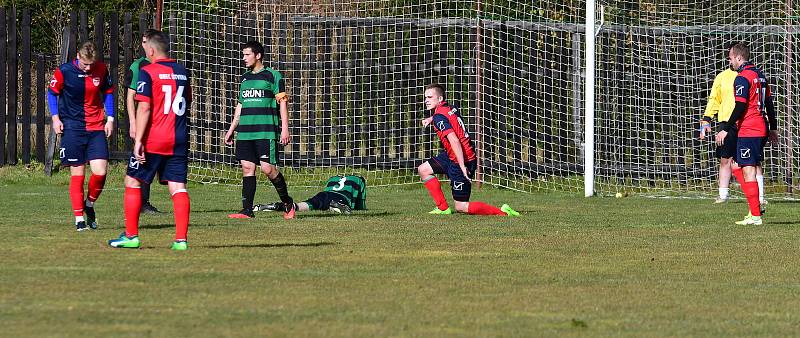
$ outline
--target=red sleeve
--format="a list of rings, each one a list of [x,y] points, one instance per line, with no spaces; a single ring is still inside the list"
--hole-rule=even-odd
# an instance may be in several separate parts
[[[49,91],[55,95],[60,95],[64,86],[64,80],[63,75],[60,69],[60,68],[55,70],[53,77],[50,81],[50,82],[48,87]]]

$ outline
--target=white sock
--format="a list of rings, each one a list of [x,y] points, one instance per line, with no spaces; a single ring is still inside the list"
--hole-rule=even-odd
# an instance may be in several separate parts
[[[75,221],[76,225],[77,223],[85,221],[84,216],[75,216]]]
[[[724,188],[720,187],[719,190],[719,198],[725,200],[728,198],[729,194],[729,188]]]
[[[85,199],[85,206],[90,207],[90,208],[94,206],[94,202],[91,201],[87,199],[86,201]]]
[[[765,200],[764,189],[764,176],[762,175],[756,175],[756,179],[758,184],[759,194],[759,201],[763,202]]]

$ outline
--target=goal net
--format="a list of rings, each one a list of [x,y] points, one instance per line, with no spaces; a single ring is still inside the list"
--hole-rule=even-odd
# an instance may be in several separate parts
[[[421,127],[420,120],[425,117],[422,93],[426,84],[437,82],[445,85],[447,100],[459,107],[480,155],[477,181],[523,191],[550,190],[580,191],[584,190],[585,112],[584,88],[587,80],[585,46],[585,3],[581,1],[540,2],[536,1],[351,1],[225,1],[165,0],[163,13],[164,27],[171,35],[174,54],[192,70],[193,82],[191,179],[203,182],[239,183],[239,174],[232,148],[221,142],[236,103],[239,78],[245,72],[240,47],[248,40],[259,40],[266,46],[265,64],[283,73],[291,100],[289,104],[291,143],[284,148],[280,165],[294,185],[315,185],[335,173],[360,173],[374,186],[417,183],[416,167],[441,150],[433,130]],[[755,2],[743,8],[718,1],[598,1],[596,6],[594,144],[594,189],[601,194],[625,190],[655,194],[708,195],[716,192],[717,163],[711,142],[695,139],[713,77],[727,66],[724,45],[735,40],[748,42],[753,49],[753,61],[762,67],[773,82],[783,143],[767,147],[766,175],[771,190],[785,192],[794,184],[793,172],[797,162],[793,134],[796,127],[798,71],[796,51],[797,22],[790,2]]]

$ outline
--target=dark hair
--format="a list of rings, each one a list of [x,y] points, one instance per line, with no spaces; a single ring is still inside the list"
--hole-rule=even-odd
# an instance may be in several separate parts
[[[731,46],[730,50],[733,55],[740,56],[745,60],[743,61],[749,61],[750,57],[750,50],[748,46],[746,44],[742,43],[737,43],[732,46]]]
[[[164,32],[158,30],[152,29],[148,29],[143,36],[147,39],[147,43],[156,49],[164,53],[169,52],[169,40],[167,36]]]
[[[445,91],[442,85],[441,85],[437,83],[433,83],[428,85],[427,85],[425,89],[427,90],[434,89],[439,96],[445,97]]]
[[[242,49],[250,49],[253,54],[255,55],[259,55],[261,56],[256,58],[259,60],[262,60],[264,55],[264,48],[262,44],[260,42],[256,41],[250,41],[246,43],[245,43]]]

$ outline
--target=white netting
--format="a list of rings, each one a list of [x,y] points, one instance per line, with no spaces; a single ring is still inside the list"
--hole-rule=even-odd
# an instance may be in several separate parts
[[[333,173],[360,172],[374,185],[416,183],[415,167],[438,151],[439,143],[432,131],[421,128],[418,121],[425,115],[421,94],[426,83],[446,83],[448,100],[460,106],[480,153],[480,181],[526,191],[541,189],[581,191],[583,187],[584,2],[432,1],[422,4],[410,1],[221,1],[212,6],[193,0],[166,0],[163,25],[171,33],[176,54],[194,73],[193,180],[238,183],[233,148],[224,146],[220,139],[230,120],[243,67],[240,46],[251,38],[264,42],[267,49],[266,63],[284,74],[290,96],[290,127],[294,141],[285,150],[281,167],[292,175],[291,181],[317,183]],[[711,143],[693,140],[714,75],[725,67],[724,45],[734,39],[750,42],[755,60],[773,81],[784,140],[793,140],[797,99],[798,68],[795,64],[796,19],[784,1],[748,2],[745,10],[720,1],[598,1],[598,18],[604,18],[596,42],[596,186],[599,192],[636,189],[664,193],[714,193],[716,173]],[[766,174],[772,185],[785,191],[796,161],[791,143],[769,149]]]

